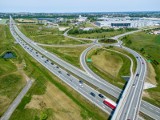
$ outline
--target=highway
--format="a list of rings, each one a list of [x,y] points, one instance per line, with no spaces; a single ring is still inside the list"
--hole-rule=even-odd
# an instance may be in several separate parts
[[[58,64],[63,67],[67,70],[73,73],[77,76],[92,84],[93,85],[106,92],[117,98],[118,98],[120,94],[119,90],[118,92],[111,87],[110,86],[107,82],[104,83],[99,80],[95,79],[92,77],[91,77],[85,72],[70,64],[63,60],[59,58],[55,55],[50,53],[51,52],[48,52],[40,47],[32,41],[19,31],[19,29],[13,24],[14,25],[14,29],[19,36],[21,36],[22,39],[28,44],[39,52],[43,54],[48,58],[52,60]]]
[[[55,75],[68,85],[87,99],[101,109],[105,112],[109,114],[111,113],[112,109],[107,106],[103,103],[104,99],[108,98],[107,97],[103,95],[105,97],[101,98],[99,95],[100,93],[92,88],[86,84],[85,83],[81,83],[80,80],[75,77],[67,72],[59,66],[57,64],[51,63],[53,62],[47,59],[44,55],[38,52],[33,48],[30,46],[17,35],[14,30],[12,26],[11,27],[10,29],[13,36],[17,42],[18,43],[20,44],[23,49],[35,59],[47,69],[52,73]],[[95,94],[95,96],[91,95],[91,92]]]
[[[87,65],[86,62],[86,54],[92,49],[96,47],[101,47],[101,45],[97,44],[89,47],[85,50],[83,52],[80,57],[80,61],[83,68],[89,75],[104,82],[106,80],[104,80],[97,75],[91,70],[90,69]],[[160,113],[159,115],[160,110],[156,107],[149,104],[146,105],[147,102],[143,101],[142,102],[141,109],[140,109],[142,113],[146,114],[146,113],[150,113],[146,115],[148,115],[149,116],[155,119],[156,119],[160,118]],[[141,98],[142,90],[143,90],[143,84],[145,83],[141,81],[145,79],[144,78],[145,74],[144,75],[145,70],[141,70],[143,71],[142,77],[139,78],[141,79],[140,82],[142,84],[137,83],[136,80],[138,79],[136,79],[134,84],[136,85],[136,84],[140,86],[136,87],[138,86],[135,87],[134,85],[134,89],[137,88],[136,91],[137,92],[132,92],[134,91],[132,88],[131,92],[132,91],[130,94],[130,97],[128,98],[131,98],[134,93],[137,97],[137,98]],[[131,34],[138,32],[142,31],[141,30],[137,30],[137,31],[130,32],[116,36],[117,37],[112,37],[112,39],[114,39],[118,40],[119,37],[122,37],[126,35]],[[139,106],[141,103],[139,99],[139,102],[135,102],[136,96],[132,101],[134,105],[130,106],[132,108],[137,108],[139,111]],[[141,58],[143,58],[136,53],[132,50],[123,46],[124,49],[128,51],[135,56],[135,59],[138,55],[140,59]],[[135,116],[137,116],[136,114],[138,113],[137,110],[133,109],[135,110],[132,109],[130,113],[128,117],[131,118],[132,118],[133,114]],[[121,44],[123,43],[120,41],[119,40],[117,45],[117,43],[111,45],[117,46],[120,47],[118,46],[122,47]],[[119,89],[112,85],[109,85],[113,88],[118,90]],[[141,64],[143,62],[137,60],[137,62]],[[137,70],[140,69],[139,70],[141,69],[140,65],[137,69]],[[145,63],[145,60],[143,60],[144,65]],[[130,104],[129,101],[130,99],[128,100],[128,104]],[[105,46],[109,46],[108,44]],[[144,106],[143,104],[145,104],[145,108]],[[147,67],[146,66],[146,65],[143,66]],[[138,70],[137,72],[137,73],[139,72]],[[128,91],[128,89],[125,90]],[[123,105],[126,106],[126,104]],[[129,112],[128,110],[127,114]],[[142,68],[145,69],[147,68]],[[129,87],[131,87],[130,85]],[[141,92],[139,92],[140,90]],[[123,100],[122,102],[124,102]],[[132,81],[133,83],[133,80]],[[139,88],[141,89],[138,89]]]
[[[86,75],[86,73],[71,65],[60,59],[54,55],[48,52],[47,52],[43,49],[38,46],[33,42],[21,33],[15,25],[14,28],[18,34],[18,35],[22,36],[20,37],[24,39],[23,40],[39,52],[45,54],[45,57],[46,55],[49,59],[53,60],[60,65],[64,67],[68,70],[75,74],[76,75],[82,78],[92,84],[96,86],[110,94],[111,94],[115,97],[119,97],[119,95],[121,91],[115,90],[111,87],[110,88],[110,84],[109,86],[106,81],[104,82],[100,81],[102,80],[97,80],[90,75],[90,76],[89,78],[87,73]]]
[[[146,72],[146,64],[144,59],[139,56],[139,54],[130,49],[126,48],[124,48],[133,53],[132,54],[137,58],[137,68],[136,73],[132,79],[128,82],[126,87],[123,93],[122,98],[121,98],[116,110],[115,111],[114,116],[113,114],[112,120],[116,120],[118,119],[123,120],[130,119],[132,120],[137,119],[137,114],[139,113],[139,109],[141,100],[144,82],[144,80]]]
[[[142,100],[143,101],[140,101],[141,95],[143,90],[144,78],[146,69],[146,65],[144,65],[143,64],[142,71],[143,71],[139,78],[139,82],[136,81],[137,79],[134,78],[134,79],[130,81],[130,84],[126,90],[126,92],[130,93],[128,91],[132,86],[132,84],[136,84],[133,86],[135,88],[130,91],[132,91],[129,97],[130,98],[132,98],[132,102],[134,102],[132,106],[128,105],[130,106],[130,108],[137,108],[139,111],[139,106],[141,105],[140,111],[145,114],[156,120],[160,119],[160,110],[159,108],[148,103]],[[92,49],[96,47],[101,47],[101,45],[109,46],[111,44],[104,45],[106,44],[98,44],[98,40],[96,40],[96,44],[89,47],[85,50],[83,52],[80,57],[80,61],[83,68],[88,74],[96,79],[97,79],[104,82],[105,84],[105,80],[104,80],[97,75],[87,66],[86,61],[86,56],[88,52]],[[111,45],[113,46],[122,47],[122,41],[119,40],[120,37],[138,32],[142,31],[141,30],[137,30],[137,31],[128,32],[111,38],[112,39],[114,39],[118,41],[118,43],[115,43]],[[140,58],[144,60],[142,61],[137,59],[137,63],[142,64],[142,62],[145,64],[145,61],[139,54],[132,50],[128,48],[123,46],[123,49],[124,49],[135,56],[135,59],[138,55],[139,57]],[[137,110],[136,110],[131,109],[131,111],[128,117],[127,115],[126,117],[132,118],[134,116],[132,115],[137,116],[136,114],[138,113]],[[112,85],[109,85],[114,89],[120,92],[119,88],[116,87]],[[142,67],[138,66],[137,70],[137,74],[142,69],[140,68]],[[133,98],[131,97],[134,93],[135,97]],[[123,99],[122,101],[121,99],[121,104],[124,103]],[[128,100],[128,104],[130,104],[129,101],[130,99]],[[138,86],[135,87],[135,85],[140,85]],[[134,100],[136,99],[136,98],[140,100]],[[72,37],[72,38],[76,39],[73,37]],[[137,89],[137,90],[135,89],[136,87]],[[127,99],[127,97],[124,98]],[[126,105],[125,103],[124,107]],[[130,111],[126,112],[129,113],[129,112]],[[116,113],[119,114],[119,112]],[[109,82],[108,85],[110,84]],[[133,83],[134,82],[136,83]]]

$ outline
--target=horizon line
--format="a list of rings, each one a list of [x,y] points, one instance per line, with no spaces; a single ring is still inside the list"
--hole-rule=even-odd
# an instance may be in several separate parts
[[[99,12],[101,11],[89,11],[83,12],[85,11],[81,12],[1,12],[0,10],[0,13],[43,13],[56,14],[64,14],[71,13],[69,14],[74,13],[123,13],[136,12],[134,13],[139,12],[160,12],[160,10],[150,10],[152,11],[148,10],[146,11],[112,11],[108,12],[104,11]]]

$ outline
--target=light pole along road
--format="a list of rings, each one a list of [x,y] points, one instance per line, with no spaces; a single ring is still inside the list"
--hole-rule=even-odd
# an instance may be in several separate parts
[[[113,96],[117,98],[118,96],[119,98],[120,90],[118,87],[119,91],[111,87],[110,88],[110,84],[109,86],[105,80],[105,82],[99,81],[101,80],[97,81],[98,80],[91,78],[93,77],[90,77],[84,72],[75,67],[60,59],[54,55],[48,52],[46,54],[46,51],[38,46],[33,42],[21,33],[15,25],[14,28],[18,35],[22,37],[20,38],[23,38],[24,42],[25,41],[31,46],[41,53],[45,54],[45,56],[46,56],[57,63],[64,67],[68,70],[72,72],[78,76],[81,77],[85,80],[96,86],[105,91],[113,95]]]

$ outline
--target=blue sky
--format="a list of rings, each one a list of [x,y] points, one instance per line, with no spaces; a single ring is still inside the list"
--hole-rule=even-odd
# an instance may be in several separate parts
[[[160,11],[160,0],[0,0],[0,12],[48,12],[52,13],[57,12],[115,12],[134,11]]]

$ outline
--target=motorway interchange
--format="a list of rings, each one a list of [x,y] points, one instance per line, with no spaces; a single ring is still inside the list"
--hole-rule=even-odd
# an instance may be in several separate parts
[[[82,80],[78,79],[66,71],[67,70],[73,73],[77,76],[106,92],[113,95],[114,97],[119,98],[121,91],[120,89],[116,87],[101,79],[96,78],[92,76],[94,74],[92,73],[90,74],[89,68],[88,71],[89,75],[86,73],[60,59],[54,55],[46,51],[40,47],[38,46],[32,41],[20,32],[16,25],[15,24],[12,18],[10,18],[10,29],[13,36],[20,45],[34,58],[45,67],[54,74],[86,98],[104,111],[108,113],[112,113],[112,109],[108,106],[103,103],[106,98],[108,100],[106,96],[103,95],[89,86],[85,84]],[[124,50],[125,49],[131,53],[136,57],[137,57],[137,67],[136,74],[130,78],[130,83],[128,83],[127,87],[123,93],[122,97],[117,107],[112,119],[136,119],[139,109],[140,104],[141,106],[140,110],[144,112],[146,111],[149,115],[155,119],[160,118],[159,112],[160,110],[156,107],[149,104],[143,101],[141,103],[141,95],[143,88],[146,67],[145,69],[145,62],[144,60],[139,54],[132,50],[123,46]],[[100,45],[96,42],[95,41],[96,47]],[[125,104],[120,104],[122,100],[123,103],[125,99]],[[153,109],[152,110],[148,110],[148,106]],[[120,44],[116,44],[117,47]],[[62,67],[66,69],[66,70],[62,69]],[[130,94],[129,92],[124,92],[129,90]],[[156,109],[156,112],[153,110]]]

